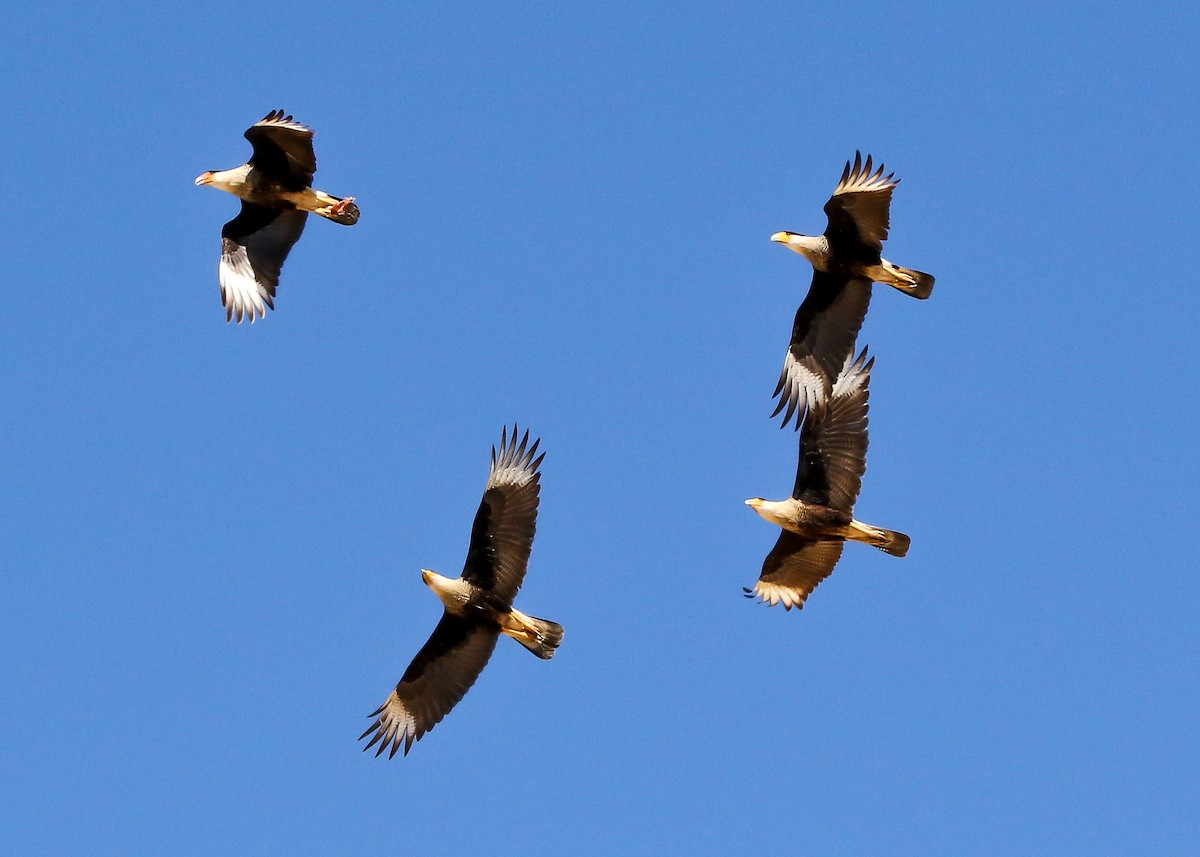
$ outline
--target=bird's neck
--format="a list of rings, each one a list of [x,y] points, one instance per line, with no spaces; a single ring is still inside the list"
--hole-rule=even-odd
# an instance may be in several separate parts
[[[788,246],[792,249],[806,258],[819,270],[826,270],[826,263],[830,253],[828,240],[823,236],[811,236],[795,234],[789,237]]]

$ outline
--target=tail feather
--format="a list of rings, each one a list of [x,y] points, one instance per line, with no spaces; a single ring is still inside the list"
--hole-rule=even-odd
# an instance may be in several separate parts
[[[907,553],[911,543],[910,537],[900,532],[885,529],[866,524],[853,519],[845,536],[856,541],[860,541],[873,546],[893,556],[904,557]]]
[[[530,616],[512,608],[510,613],[502,622],[501,631],[515,639],[541,659],[549,659],[553,657],[564,636],[564,628],[555,622]]]
[[[885,259],[881,259],[880,264],[865,272],[876,282],[890,285],[905,293],[918,299],[928,299],[933,289],[935,279],[932,275],[913,269],[897,265]]]
[[[912,280],[912,284],[901,285],[896,283],[891,283],[902,291],[918,299],[926,299],[930,296],[936,279],[930,274],[906,267],[896,266],[897,270]]]
[[[880,530],[882,536],[880,540],[873,542],[873,545],[888,554],[897,557],[904,557],[907,553],[911,544],[911,540],[909,536],[898,531]]]

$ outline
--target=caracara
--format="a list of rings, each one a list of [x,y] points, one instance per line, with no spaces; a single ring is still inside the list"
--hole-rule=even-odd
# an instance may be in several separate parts
[[[219,279],[227,320],[248,318],[251,323],[272,307],[282,265],[304,229],[308,212],[313,212],[342,225],[353,225],[359,220],[359,210],[352,197],[341,199],[310,187],[317,167],[312,141],[314,132],[277,109],[249,128],[244,135],[252,144],[254,153],[247,164],[228,170],[206,172],[197,177],[194,184],[212,186],[236,195],[242,202],[240,214],[223,227]]]
[[[749,597],[757,596],[773,605],[781,603],[788,609],[802,607],[806,598],[833,570],[840,557],[846,540],[865,542],[895,556],[905,556],[910,544],[909,536],[856,521],[852,513],[866,467],[869,379],[874,360],[867,361],[865,348],[855,361],[847,361],[833,388],[826,407],[807,411],[800,434],[798,468],[792,498],[778,502],[755,498],[744,501],[767,520],[783,528],[778,541],[764,561],[761,574],[753,590],[745,590]]]
[[[539,466],[545,454],[534,459],[540,439],[528,447],[528,430],[518,443],[516,425],[510,440],[504,431],[499,452],[492,448],[491,470],[474,523],[462,576],[454,580],[423,568],[424,581],[442,601],[445,610],[432,635],[416,655],[387,701],[369,717],[377,718],[358,740],[374,734],[364,751],[378,743],[377,757],[390,747],[389,759],[403,746],[404,754],[460,701],[486,666],[500,634],[511,636],[540,658],[551,659],[563,639],[563,628],[556,623],[526,615],[511,606],[526,574],[534,534],[539,498]]]
[[[885,283],[919,299],[928,298],[935,283],[932,275],[895,265],[881,257],[882,243],[888,237],[891,196],[899,180],[884,174],[882,163],[874,173],[870,155],[864,163],[858,152],[852,165],[847,162],[838,186],[824,208],[829,224],[821,237],[782,231],[770,237],[807,258],[814,267],[813,282],[795,317],[791,341],[774,395],[780,397],[772,418],[786,408],[782,425],[788,425],[794,416],[798,427],[807,408],[823,405],[842,366],[854,353],[856,341],[871,299],[872,282]]]

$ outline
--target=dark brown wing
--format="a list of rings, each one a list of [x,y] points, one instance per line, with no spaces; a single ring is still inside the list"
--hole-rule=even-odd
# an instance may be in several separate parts
[[[486,488],[474,521],[469,549],[462,574],[462,579],[491,592],[506,605],[511,604],[524,579],[534,537],[540,489],[539,467],[544,455],[535,458],[540,438],[528,447],[529,435],[528,430],[517,444],[518,430],[516,425],[510,440],[505,426],[499,454],[493,446],[491,468]]]
[[[869,384],[874,359],[867,360],[867,348],[854,361],[848,359],[830,394],[828,406],[820,411],[809,411],[800,433],[798,470],[792,497],[803,501],[850,513],[858,496],[866,466]]]
[[[774,395],[780,399],[771,417],[786,409],[781,427],[789,425],[794,416],[798,427],[808,408],[824,406],[839,371],[852,354],[870,302],[872,285],[869,280],[814,270],[812,284],[795,317],[791,341]]]
[[[390,747],[389,758],[393,757],[402,744],[405,756],[414,742],[435,726],[462,699],[486,666],[500,633],[495,625],[483,625],[445,612],[429,639],[415,657],[387,701],[369,716],[377,719],[360,737],[359,741],[374,733],[364,751],[379,743],[377,757]]]
[[[782,603],[788,611],[794,606],[802,609],[805,600],[818,585],[832,573],[842,553],[844,541],[814,541],[783,529],[775,546],[765,559],[760,577],[753,590],[745,590],[749,597],[757,596],[771,605]]]
[[[308,213],[299,210],[262,207],[243,201],[240,214],[222,228],[222,253],[219,270],[222,299],[229,321],[236,317],[239,324],[247,315],[252,324],[257,316],[265,316],[266,307],[272,308],[282,266],[304,229]]]
[[[265,118],[246,130],[245,137],[251,142],[254,152],[249,162],[256,170],[260,170],[288,190],[302,190],[311,186],[316,169],[316,160],[312,142],[314,132],[279,109],[268,114]]]
[[[883,241],[887,239],[890,222],[890,206],[893,190],[899,182],[892,174],[883,175],[883,163],[873,174],[871,155],[862,163],[861,153],[856,152],[853,168],[848,161],[838,186],[824,208],[829,223],[825,232],[835,256],[841,255],[846,261],[858,261],[868,264],[878,263]]]

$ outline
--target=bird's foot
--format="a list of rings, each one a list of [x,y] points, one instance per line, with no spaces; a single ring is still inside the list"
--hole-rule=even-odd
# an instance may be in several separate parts
[[[355,203],[353,197],[348,197],[334,202],[322,208],[316,209],[317,213],[342,225],[353,225],[358,221],[360,214],[358,207]]]

